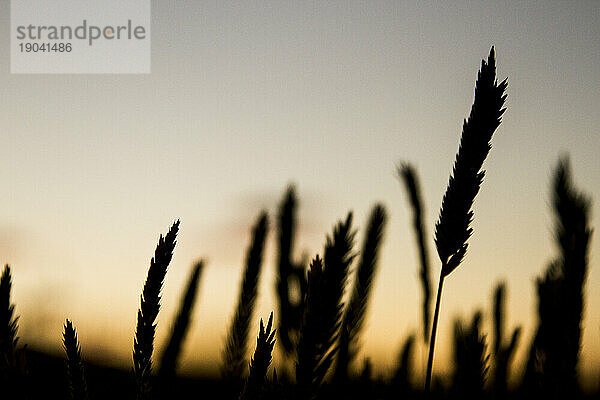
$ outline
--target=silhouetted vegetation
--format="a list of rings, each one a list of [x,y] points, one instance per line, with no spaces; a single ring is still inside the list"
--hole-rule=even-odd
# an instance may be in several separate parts
[[[489,366],[488,367],[489,356],[487,352],[486,336],[481,333],[481,327],[482,313],[479,311],[474,314],[471,324],[466,326],[460,319],[455,321],[454,330],[454,366],[455,368],[452,380],[451,392],[454,398],[459,398],[475,399],[484,397],[484,387],[486,382]]]
[[[266,328],[264,327],[262,319],[260,321],[260,327],[255,350],[254,355],[251,360],[249,370],[249,375],[243,392],[240,398],[248,400],[261,398],[265,390],[264,386],[267,375],[267,371],[272,359],[272,353],[275,342],[274,336],[276,331],[272,330],[273,322],[273,313],[271,313]]]
[[[248,337],[253,310],[257,295],[259,278],[262,264],[264,244],[266,239],[268,219],[264,211],[259,217],[252,234],[252,241],[247,253],[246,265],[240,290],[239,298],[228,335],[223,355],[222,376],[235,386],[239,386],[247,362],[246,358]]]
[[[296,370],[296,378],[302,398],[311,398],[318,390],[334,360],[342,317],[343,308],[342,299],[350,264],[354,256],[352,252],[355,234],[352,230],[352,216],[350,212],[344,222],[340,221],[335,227],[332,236],[328,236],[325,247],[323,260],[317,255],[312,262],[309,271],[307,296],[305,301],[306,305],[301,333],[298,346],[298,356]]]
[[[359,346],[359,334],[364,322],[373,279],[376,273],[378,253],[383,236],[386,219],[385,208],[381,205],[376,205],[373,209],[369,221],[365,238],[360,257],[360,261],[356,269],[355,278],[351,292],[349,303],[345,308],[341,324],[335,375],[336,380],[341,383],[347,379],[350,367],[358,352]]]
[[[507,79],[498,84],[496,77],[495,52],[492,46],[487,62],[483,61],[477,78],[474,101],[469,118],[464,122],[462,135],[452,174],[442,201],[439,218],[435,227],[435,241],[439,257],[442,264],[440,275],[431,336],[425,387],[429,391],[431,380],[436,334],[443,283],[444,279],[459,266],[465,256],[468,245],[467,241],[473,232],[470,226],[473,219],[472,205],[484,178],[483,164],[491,148],[492,135],[501,122],[501,117],[505,111],[503,107],[506,97]]]
[[[414,390],[411,379],[411,375],[414,368],[413,363],[413,350],[415,341],[415,337],[413,335],[409,335],[406,339],[398,356],[396,369],[392,378],[392,385],[399,395],[403,396],[407,396]]]
[[[136,380],[136,392],[138,400],[148,398],[151,389],[152,359],[156,326],[155,322],[160,308],[161,292],[168,265],[171,261],[176,242],[176,238],[180,223],[178,219],[172,226],[165,237],[161,235],[149,268],[147,277],[140,300],[140,308],[137,315],[137,324],[134,341],[133,360],[133,367]]]
[[[304,266],[293,261],[293,254],[296,231],[296,214],[297,200],[294,187],[290,185],[280,206],[278,218],[278,277],[276,283],[276,291],[279,304],[279,326],[278,333],[281,346],[287,356],[295,354],[299,333],[302,323],[304,305],[303,301],[306,295],[306,289],[307,285]]]
[[[524,382],[525,390],[530,392],[541,393],[549,397],[565,397],[578,392],[577,367],[581,345],[582,315],[584,300],[584,285],[588,268],[588,250],[591,234],[589,219],[590,200],[584,194],[577,191],[573,185],[568,159],[561,159],[554,174],[552,198],[555,217],[555,238],[560,254],[549,265],[544,275],[537,280],[538,309],[538,327],[532,344]]]
[[[297,201],[295,189],[289,186],[279,207],[277,223],[277,272],[275,284],[278,310],[270,314],[266,327],[261,318],[254,353],[249,355],[248,343],[269,226],[266,211],[261,212],[255,224],[242,273],[240,291],[224,347],[221,379],[187,378],[177,375],[178,361],[183,350],[187,331],[193,328],[191,318],[204,263],[194,264],[162,356],[157,376],[153,374],[152,357],[163,282],[175,248],[179,225],[178,219],[165,236],[160,236],[142,291],[134,339],[133,369],[126,371],[98,366],[83,359],[77,333],[71,321],[66,319],[62,338],[67,360],[18,347],[18,319],[11,299],[12,277],[10,266],[4,266],[0,281],[0,397],[14,399],[60,398],[87,399],[213,398],[238,399],[323,399],[496,398],[572,398],[581,395],[577,368],[581,349],[582,321],[591,229],[589,222],[591,200],[573,185],[568,159],[561,159],[553,177],[552,196],[558,254],[536,284],[538,303],[538,325],[530,345],[526,371],[517,390],[510,388],[511,363],[519,343],[521,328],[516,326],[509,338],[505,338],[506,283],[497,284],[492,295],[493,339],[488,351],[488,336],[482,331],[484,312],[477,311],[468,323],[457,318],[454,326],[452,374],[448,383],[433,374],[433,359],[443,280],[462,263],[472,231],[473,203],[484,178],[483,164],[490,149],[490,141],[502,117],[507,83],[496,79],[494,48],[483,62],[477,78],[474,103],[468,120],[464,122],[460,145],[435,227],[435,242],[441,265],[435,312],[431,321],[431,294],[426,233],[421,196],[415,169],[404,163],[398,171],[406,187],[411,205],[420,265],[419,274],[423,297],[421,317],[424,341],[430,340],[426,371],[416,371],[413,352],[421,342],[412,334],[403,340],[394,370],[375,376],[368,354],[361,354],[360,340],[377,271],[388,214],[383,205],[375,204],[369,217],[360,251],[356,253],[352,211],[334,226],[332,234],[326,236],[323,251],[315,255],[307,269],[304,262],[294,261]],[[284,357],[279,372],[270,370],[277,336]],[[425,375],[425,390],[417,378]],[[293,364],[295,375],[286,371]],[[356,365],[361,361],[362,367],[357,374]]]
[[[505,307],[506,283],[499,283],[494,290],[494,302],[493,306],[494,314],[494,331],[493,354],[494,365],[493,368],[493,392],[496,398],[502,398],[506,396],[508,387],[508,373],[510,365],[520,338],[521,331],[521,327],[515,328],[511,336],[510,342],[504,346],[504,333]]]
[[[67,357],[67,370],[69,381],[69,385],[71,397],[74,400],[83,400],[88,398],[87,386],[81,354],[81,349],[79,345],[75,328],[73,326],[71,321],[67,319],[64,326],[63,341],[64,346]]]
[[[200,259],[193,267],[176,316],[172,326],[171,332],[167,344],[162,353],[158,374],[157,388],[155,390],[160,393],[160,398],[167,398],[168,394],[172,392],[175,381],[178,362],[183,349],[183,344],[188,331],[190,327],[191,318],[197,294],[198,286],[204,266],[204,261]]]
[[[190,325],[191,317],[197,295],[197,290],[201,274],[204,267],[204,261],[202,260],[194,265],[181,301],[181,304],[172,327],[171,333],[166,346],[163,352],[159,369],[159,375],[166,378],[175,377],[179,357],[181,353],[184,340]]]
[[[426,233],[423,218],[423,204],[418,177],[415,168],[407,163],[403,163],[398,169],[398,175],[404,183],[409,198],[413,213],[413,227],[416,238],[419,254],[420,267],[419,274],[423,294],[422,307],[423,339],[426,343],[429,339],[431,310],[431,289],[430,268],[428,247],[425,241]]]
[[[0,367],[2,372],[15,368],[16,364],[16,353],[18,341],[17,330],[18,332],[18,318],[14,314],[15,306],[11,302],[12,277],[11,270],[9,265],[5,265],[0,280],[0,314],[2,324],[0,332],[0,349],[1,353],[0,362]]]
[[[12,278],[11,269],[9,265],[5,265],[0,278],[0,322],[2,325],[0,327],[0,386],[7,396],[11,396],[15,398],[23,397],[22,391],[26,376],[26,368],[23,348],[18,348],[18,318],[15,314],[15,306],[11,300]]]

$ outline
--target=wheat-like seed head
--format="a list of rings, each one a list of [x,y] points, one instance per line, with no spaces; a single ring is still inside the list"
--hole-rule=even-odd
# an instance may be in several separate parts
[[[247,357],[247,345],[251,320],[258,291],[258,284],[262,265],[264,248],[268,227],[268,218],[267,213],[263,211],[260,215],[252,231],[252,240],[247,252],[246,263],[237,305],[228,334],[223,354],[222,374],[224,378],[240,381],[245,368]]]
[[[402,163],[398,168],[398,176],[404,183],[410,202],[413,213],[413,227],[417,241],[419,252],[420,267],[419,274],[423,294],[422,307],[423,336],[424,342],[428,342],[430,329],[432,290],[431,288],[429,254],[428,249],[425,239],[426,235],[425,230],[425,225],[423,221],[423,209],[421,192],[418,178],[416,170],[413,166],[407,163]]]
[[[162,355],[159,373],[162,377],[173,377],[176,373],[178,360],[182,349],[183,343],[189,327],[196,297],[198,285],[204,266],[204,261],[200,260],[195,264],[189,277],[187,286],[181,301],[180,307],[176,316],[167,345]]]
[[[151,260],[149,269],[140,300],[140,308],[137,315],[137,325],[134,340],[133,361],[137,387],[137,393],[138,399],[147,398],[150,390],[150,380],[152,369],[151,359],[154,347],[154,339],[156,327],[155,323],[160,307],[162,285],[176,244],[176,238],[180,223],[178,219],[171,227],[165,238],[161,234],[154,256]]]
[[[356,268],[355,278],[348,303],[344,311],[340,330],[337,360],[334,377],[339,382],[346,380],[349,369],[358,351],[359,345],[359,336],[365,317],[373,280],[377,270],[377,263],[380,246],[383,239],[387,215],[384,206],[378,203],[373,209],[370,215],[367,229],[360,256],[360,260]]]
[[[7,263],[4,268],[0,280],[0,366],[0,370],[13,366],[14,362],[14,357],[18,341],[17,333],[18,329],[18,317],[13,316],[15,307],[11,302],[12,276],[10,267]]]
[[[505,91],[507,86],[507,79],[498,84],[496,78],[495,55],[493,46],[487,61],[483,61],[477,78],[474,101],[469,118],[464,121],[460,145],[442,204],[439,217],[435,227],[435,240],[439,256],[443,266],[442,275],[447,276],[460,264],[466,253],[469,238],[472,233],[471,223],[473,218],[472,204],[479,190],[485,174],[481,169],[491,147],[491,139],[494,132],[501,122],[501,118],[505,110],[503,106],[506,99]]]
[[[81,349],[77,337],[76,330],[70,320],[66,319],[63,336],[63,343],[67,357],[67,369],[70,386],[71,399],[76,400],[83,400],[88,399],[87,388],[81,354]]]

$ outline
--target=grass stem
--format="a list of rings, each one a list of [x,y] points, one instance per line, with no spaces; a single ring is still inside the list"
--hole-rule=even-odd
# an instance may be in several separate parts
[[[436,333],[438,322],[442,291],[444,279],[443,271],[440,276],[437,294],[436,305],[435,307],[434,316],[430,338],[429,354],[428,359],[426,376],[425,391],[429,393],[431,383],[433,363],[435,343],[436,337]],[[442,267],[442,272],[444,269]]]

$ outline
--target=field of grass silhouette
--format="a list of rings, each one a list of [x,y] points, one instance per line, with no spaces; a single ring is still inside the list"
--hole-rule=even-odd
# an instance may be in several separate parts
[[[590,225],[591,199],[574,186],[568,159],[560,159],[552,183],[552,202],[558,253],[536,285],[538,321],[529,352],[525,375],[518,391],[510,391],[511,363],[519,343],[521,327],[515,328],[510,336],[505,335],[507,288],[503,282],[494,287],[492,312],[493,334],[489,350],[481,311],[467,323],[457,319],[454,329],[452,371],[447,382],[432,374],[433,359],[443,280],[462,263],[472,231],[473,203],[483,181],[483,164],[490,149],[490,141],[501,120],[507,84],[496,80],[494,48],[478,73],[473,108],[464,124],[459,148],[435,228],[435,244],[442,265],[434,315],[430,316],[430,283],[424,215],[416,171],[407,163],[398,169],[410,200],[420,264],[419,277],[424,298],[419,311],[425,340],[430,327],[425,392],[412,354],[421,343],[416,333],[405,338],[394,370],[377,371],[360,340],[389,215],[382,205],[376,203],[370,214],[359,253],[355,249],[352,213],[335,225],[321,253],[313,258],[309,268],[294,259],[298,200],[293,186],[288,187],[278,209],[275,276],[276,307],[265,324],[261,318],[253,354],[248,348],[254,336],[250,334],[268,231],[267,211],[260,213],[252,230],[252,239],[247,251],[238,299],[224,349],[221,377],[177,375],[177,369],[187,331],[192,328],[191,317],[204,264],[200,261],[192,269],[157,369],[153,368],[153,351],[163,284],[176,244],[180,221],[176,221],[165,236],[161,235],[143,287],[135,328],[132,370],[100,366],[82,355],[80,339],[71,320],[66,320],[61,337],[67,358],[24,347],[18,337],[18,319],[11,296],[13,271],[5,265],[0,278],[0,398],[14,399],[106,399],[177,399],[181,398],[306,400],[311,399],[418,399],[475,398],[510,399],[583,397],[579,381],[578,366],[581,353],[586,280],[592,229]],[[283,355],[277,370],[272,366],[275,355],[276,336]],[[358,377],[353,365],[363,364]],[[291,364],[295,367],[295,377],[288,371]]]

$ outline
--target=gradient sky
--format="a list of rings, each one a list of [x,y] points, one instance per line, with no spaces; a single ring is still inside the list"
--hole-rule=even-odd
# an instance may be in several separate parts
[[[59,350],[63,318],[74,319],[86,354],[115,362],[129,363],[139,295],[158,237],[178,217],[182,222],[178,245],[166,281],[158,331],[159,344],[164,339],[192,262],[201,257],[208,259],[182,369],[217,365],[236,296],[251,225],[263,208],[273,217],[287,183],[295,183],[300,200],[300,228],[297,255],[321,253],[325,237],[337,220],[353,209],[359,229],[363,227],[373,203],[380,201],[387,207],[390,217],[360,357],[371,356],[378,372],[388,373],[405,335],[421,330],[416,251],[405,193],[395,176],[395,165],[404,159],[417,165],[422,183],[434,278],[440,273],[433,243],[433,228],[458,145],[462,123],[471,108],[476,72],[492,45],[496,47],[499,78],[509,77],[507,111],[493,141],[493,148],[485,164],[486,179],[475,204],[474,232],[465,263],[445,281],[435,371],[448,369],[452,320],[482,307],[489,328],[492,288],[501,278],[508,283],[508,330],[521,323],[525,331],[516,361],[521,364],[536,320],[535,281],[555,254],[548,184],[560,154],[570,154],[577,185],[596,200],[591,226],[598,227],[597,201],[600,197],[600,2],[455,2],[451,4],[416,2],[208,2],[186,1],[152,2],[152,73],[148,75],[10,75],[9,1],[0,3],[2,34],[0,72],[0,262],[14,266],[14,293],[23,341]],[[586,377],[598,377],[600,350],[599,241],[593,237],[588,278],[582,370]],[[273,306],[275,235],[271,231],[256,317],[267,317]],[[426,356],[424,347],[415,353],[420,361]]]

